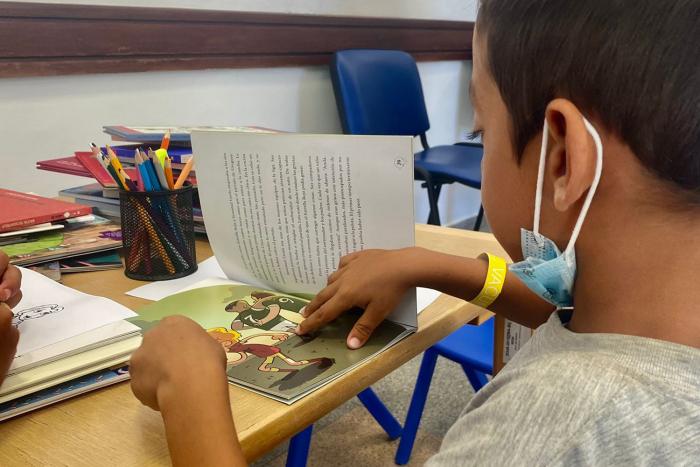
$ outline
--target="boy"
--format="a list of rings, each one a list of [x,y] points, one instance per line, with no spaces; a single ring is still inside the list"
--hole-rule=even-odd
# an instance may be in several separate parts
[[[535,0],[482,0],[475,33],[471,89],[476,129],[484,138],[482,199],[495,236],[515,261],[489,309],[531,327],[541,325],[531,340],[493,381],[475,396],[450,431],[430,465],[690,464],[700,459],[700,289],[695,272],[700,261],[700,8],[698,0],[577,1]],[[221,352],[205,342],[205,332],[180,318],[163,323],[189,341],[187,357],[211,363],[194,371],[217,389],[184,387],[196,378],[181,374],[178,359],[164,352],[172,365],[163,365],[155,348],[164,334],[157,328],[133,359],[133,391],[145,404],[163,411],[174,463],[230,459],[231,465],[244,462],[235,438],[230,419]],[[345,256],[324,290],[309,305],[298,333],[311,332],[355,305],[366,310],[348,337],[348,347],[359,348],[409,287],[421,285],[481,303],[489,303],[480,292],[490,274],[488,263],[411,248],[397,251],[364,251]],[[219,421],[229,427],[218,443],[229,455],[210,458],[211,435],[180,431],[177,423],[197,415],[183,406],[203,404],[219,408]],[[553,310],[575,307],[572,314]]]
[[[21,274],[18,268],[9,264],[9,258],[4,252],[0,251],[0,385],[1,385],[11,364],[15,354],[19,337],[19,332],[13,323],[14,316],[11,309],[21,300],[22,294],[20,290],[21,282]]]

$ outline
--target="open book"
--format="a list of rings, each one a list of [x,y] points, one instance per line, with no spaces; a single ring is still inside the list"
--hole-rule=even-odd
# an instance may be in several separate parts
[[[193,150],[196,154],[200,196],[209,240],[218,261],[229,280],[176,294],[139,310],[138,324],[146,328],[169,314],[185,314],[200,323],[227,351],[229,380],[286,403],[291,403],[341,375],[415,331],[417,324],[416,294],[413,289],[361,350],[350,351],[346,346],[346,338],[361,310],[348,313],[315,335],[300,337],[292,331],[302,319],[300,312],[311,297],[325,286],[328,277],[337,267],[340,257],[350,252],[371,248],[400,248],[414,245],[412,137],[275,134],[244,134],[221,131],[192,131]]]

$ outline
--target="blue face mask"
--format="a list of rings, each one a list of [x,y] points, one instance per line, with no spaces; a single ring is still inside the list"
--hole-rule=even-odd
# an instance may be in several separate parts
[[[539,233],[539,226],[548,138],[548,124],[545,119],[544,125],[542,146],[540,155],[533,225],[533,231],[521,229],[521,246],[524,260],[510,265],[509,270],[521,279],[527,287],[541,297],[559,308],[573,308],[573,290],[576,273],[576,260],[574,246],[584,220],[601,177],[603,148],[599,135],[595,129],[584,117],[584,124],[594,141],[597,152],[597,159],[595,175],[568,244],[563,253],[559,250],[554,241]]]

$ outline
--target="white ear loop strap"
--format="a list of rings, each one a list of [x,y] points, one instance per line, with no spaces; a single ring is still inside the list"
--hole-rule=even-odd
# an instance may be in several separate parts
[[[583,121],[586,128],[593,139],[596,147],[596,167],[593,181],[585,200],[580,214],[574,227],[571,238],[567,246],[565,251],[569,251],[572,250],[577,239],[596,190],[598,186],[602,173],[603,157],[603,151],[601,139],[597,131],[589,121],[583,116]]]
[[[541,209],[543,185],[544,181],[545,164],[548,142],[548,123],[546,117],[545,119],[543,129],[542,140],[538,171],[538,176],[536,186],[536,193],[533,224],[533,233],[539,234],[540,215]],[[535,238],[539,238],[537,234]]]
[[[593,139],[596,147],[596,166],[594,178],[578,218],[573,230],[572,235],[565,251],[570,251],[573,247],[579,235],[584,220],[587,213],[600,180],[602,172],[603,158],[603,151],[601,139],[597,131],[589,121],[584,117],[582,117],[585,127]],[[539,234],[539,229],[541,212],[542,194],[544,181],[545,163],[547,153],[548,141],[548,123],[545,117],[543,128],[543,132],[537,179],[533,226],[533,233]],[[539,239],[539,235],[534,235],[536,239]]]

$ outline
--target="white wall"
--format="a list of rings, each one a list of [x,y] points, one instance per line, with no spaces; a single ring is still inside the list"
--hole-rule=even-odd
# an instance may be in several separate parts
[[[413,18],[471,21],[475,18],[477,0],[69,0],[22,0],[27,2],[42,3],[129,6],[186,8],[220,10],[330,15]]]
[[[37,160],[69,155],[75,150],[85,149],[90,142],[104,143],[109,141],[101,132],[101,124],[157,125],[238,125],[253,124],[286,130],[310,133],[341,133],[329,76],[326,67],[295,67],[287,68],[136,73],[9,79],[0,79],[0,168],[0,187],[53,195],[60,189],[87,183],[87,179],[38,171],[33,167]],[[391,15],[390,5],[405,16],[420,13],[423,18],[464,15],[461,19],[473,19],[464,8],[467,1],[363,1],[359,2],[329,1],[232,1],[158,0],[122,2],[91,0],[77,3],[222,8],[249,10],[282,11],[305,13],[367,15],[370,7],[374,16]],[[419,65],[432,128],[427,135],[431,145],[451,143],[462,138],[471,127],[471,110],[467,90],[471,70],[469,62],[424,62]],[[479,205],[478,191],[451,185],[441,195],[441,213],[444,223],[456,222],[475,215]],[[423,222],[428,215],[425,191],[416,186],[416,220]],[[436,6],[433,10],[426,9],[425,4]]]

